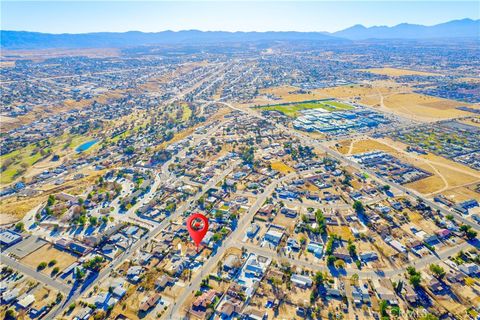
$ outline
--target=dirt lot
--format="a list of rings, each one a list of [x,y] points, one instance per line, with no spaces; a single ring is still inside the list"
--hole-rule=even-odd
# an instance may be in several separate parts
[[[278,213],[274,219],[272,223],[276,225],[282,226],[286,228],[290,233],[294,233],[293,232],[295,225],[295,219],[290,218],[285,216],[284,214]]]
[[[393,76],[393,77],[409,75],[413,75],[432,76],[437,76],[440,74],[430,72],[418,71],[405,69],[391,68],[387,67],[385,68],[379,68],[361,69],[360,71],[368,72],[381,75]]]
[[[455,108],[463,104],[455,101],[414,93],[399,93],[401,94],[384,95],[379,107],[381,110],[390,111],[401,116],[414,120],[421,121],[432,121],[472,115],[468,112],[458,110]]]
[[[59,250],[48,244],[43,246],[34,252],[28,255],[21,260],[23,264],[24,263],[30,266],[31,268],[36,269],[40,262],[45,262],[48,264],[51,260],[55,260],[58,262],[52,266],[47,266],[42,272],[46,274],[50,275],[52,271],[57,266],[61,272],[76,261],[78,261],[76,257],[66,252]]]
[[[349,227],[347,226],[327,226],[328,233],[330,234],[334,234],[339,236],[344,240],[353,240],[355,239]]]
[[[454,109],[461,105],[467,105],[471,107],[477,108],[478,106],[466,104],[451,100],[445,99],[414,93],[412,89],[408,86],[391,80],[378,80],[367,84],[342,86],[312,90],[307,93],[299,93],[298,88],[287,86],[272,88],[261,91],[264,94],[270,94],[275,96],[280,100],[268,100],[262,99],[253,101],[250,105],[258,105],[269,103],[295,102],[309,100],[328,98],[334,98],[358,102],[365,105],[375,107],[382,111],[399,115],[414,120],[427,122],[442,119],[473,115],[470,113]],[[423,72],[417,71],[388,68],[383,68],[379,69],[369,69],[383,74],[387,73],[391,75],[416,74],[424,74]]]
[[[50,289],[45,287],[42,287],[37,290],[36,290],[34,294],[35,298],[35,301],[32,307],[37,309],[37,310],[42,308],[42,307],[47,305],[55,301],[56,299],[56,292]]]
[[[276,170],[282,173],[287,174],[294,171],[295,170],[284,163],[280,161],[270,163],[273,170]]]
[[[471,187],[472,186],[476,185],[477,184],[472,184],[474,185],[454,188],[447,190],[441,193],[447,198],[455,203],[457,203],[472,199],[477,199],[475,200],[480,201],[480,194],[474,191]]]
[[[468,167],[450,160],[433,154],[421,155],[405,152],[407,145],[387,138],[379,139],[373,139],[368,138],[351,141],[351,140],[339,142],[339,147],[333,147],[342,153],[348,155],[361,153],[376,150],[384,151],[389,153],[403,161],[434,174],[432,176],[406,185],[408,187],[428,195],[447,191],[451,189],[464,187],[480,180],[480,173]],[[473,195],[475,192],[471,190],[467,193]]]

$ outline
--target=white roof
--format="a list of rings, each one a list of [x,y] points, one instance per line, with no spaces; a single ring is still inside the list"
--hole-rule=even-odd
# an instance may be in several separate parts
[[[35,302],[35,298],[34,295],[30,294],[23,297],[23,298],[19,300],[17,304],[21,307],[24,308],[26,308],[34,302]]]

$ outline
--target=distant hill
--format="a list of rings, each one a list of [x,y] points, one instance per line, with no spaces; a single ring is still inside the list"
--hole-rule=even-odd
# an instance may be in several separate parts
[[[455,20],[431,26],[420,25],[404,23],[392,27],[382,26],[374,26],[368,28],[362,25],[357,25],[331,34],[335,36],[352,40],[377,39],[425,39],[448,38],[480,38],[480,20],[463,19],[461,20]]]
[[[205,32],[196,30],[178,31],[167,31],[152,33],[133,31],[121,33],[109,32],[77,34],[54,34],[20,31],[0,31],[1,49],[36,49],[59,48],[84,48],[129,47],[148,45],[177,44],[207,44],[235,42],[284,41],[318,41],[337,42],[370,39],[425,39],[448,38],[480,38],[480,20],[462,19],[431,26],[416,25],[403,23],[392,27],[382,26],[366,27],[358,25],[334,33],[318,32],[233,32],[213,31]]]
[[[238,42],[273,41],[291,41],[300,40],[315,41],[349,41],[325,33],[317,32],[226,32],[220,31],[206,32],[195,30],[187,31],[166,31],[154,33],[147,33],[135,31],[120,33],[109,32],[101,33],[71,34],[53,34],[19,31],[0,31],[1,45],[2,49],[35,49],[58,48],[85,48],[108,47],[120,47],[150,45],[173,44],[204,44]]]

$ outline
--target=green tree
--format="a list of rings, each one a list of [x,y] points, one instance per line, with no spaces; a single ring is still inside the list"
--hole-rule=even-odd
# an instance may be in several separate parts
[[[46,268],[47,267],[47,263],[46,262],[42,262],[38,264],[37,269],[38,270],[42,270]]]
[[[444,277],[446,273],[445,271],[440,265],[436,264],[431,264],[429,268],[432,273],[438,278],[440,278],[440,279]]]
[[[410,276],[409,279],[410,284],[416,287],[420,286],[421,280],[421,275],[414,267],[410,266],[408,267],[407,268],[407,272],[409,275]]]
[[[317,272],[315,275],[314,280],[316,286],[318,286],[322,284],[324,280],[324,277],[322,273],[321,272]]]
[[[421,316],[419,320],[438,320],[438,317],[435,316],[429,313],[427,314],[426,314],[422,316]]]
[[[59,267],[55,267],[52,271],[52,275],[54,275],[58,274],[60,270]]]
[[[400,310],[399,306],[392,306],[391,310],[391,314],[398,317],[399,315],[400,317]]]
[[[89,222],[92,226],[96,226],[98,221],[97,217],[93,216],[90,216],[89,221]]]
[[[355,210],[357,214],[363,214],[365,211],[363,204],[361,201],[356,200],[353,205],[353,209]]]
[[[16,313],[14,309],[9,308],[5,313],[5,320],[13,320],[17,319],[17,317]]]
[[[420,286],[421,280],[421,275],[419,274],[414,274],[416,275],[411,275],[409,279],[410,284],[414,286],[415,287],[416,287]]]
[[[22,222],[18,222],[15,226],[15,230],[19,232],[23,232],[25,230],[24,223]]]
[[[388,307],[388,304],[386,300],[381,300],[379,304],[380,313],[382,317],[387,317],[388,315],[387,311]]]
[[[347,250],[348,248],[349,253],[352,257],[356,256],[356,247],[350,239],[348,242]]]
[[[327,264],[329,265],[333,265],[335,263],[336,259],[336,257],[332,255],[328,255],[327,258]]]
[[[55,203],[55,199],[54,195],[49,195],[47,202],[48,207],[49,206],[51,206]]]

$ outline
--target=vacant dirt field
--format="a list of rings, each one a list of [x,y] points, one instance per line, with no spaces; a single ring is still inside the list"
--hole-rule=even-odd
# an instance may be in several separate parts
[[[451,100],[438,98],[430,96],[414,93],[410,87],[390,80],[382,80],[360,85],[350,85],[312,90],[308,93],[298,93],[298,88],[287,86],[265,89],[260,93],[273,95],[281,100],[264,101],[265,99],[253,101],[250,105],[259,105],[269,103],[295,102],[309,100],[328,98],[334,98],[359,102],[359,103],[377,108],[385,112],[392,113],[414,120],[426,122],[444,119],[473,115],[470,113],[454,109],[459,106],[468,106],[476,108],[478,106],[461,103]],[[416,71],[393,69],[398,73],[404,72],[415,73]]]
[[[52,271],[57,266],[61,272],[77,260],[78,258],[66,252],[59,250],[48,244],[43,246],[37,250],[23,258],[21,261],[26,264],[30,266],[31,268],[36,269],[40,262],[44,262],[48,263],[53,260],[57,261],[55,265],[47,266],[42,272],[46,274],[50,275]]]
[[[381,75],[393,76],[394,77],[408,75],[412,75],[433,76],[437,76],[440,74],[429,72],[419,71],[404,69],[402,69],[386,67],[387,68],[379,68],[361,69],[360,71],[368,72]]]
[[[11,197],[4,200],[0,202],[1,211],[2,219],[4,215],[5,216],[9,216],[11,221],[21,220],[26,213],[42,203],[48,199],[48,195],[43,195],[39,196],[23,198]],[[3,219],[1,223],[6,223]]]
[[[277,162],[272,162],[271,165],[272,169],[275,170],[279,171],[279,172],[287,174],[294,171],[294,169],[292,168],[280,161],[275,161]]]
[[[453,188],[449,190],[442,192],[442,194],[450,200],[456,203],[472,199],[477,199],[477,201],[480,201],[480,194],[476,192],[469,187],[460,187],[456,188]]]
[[[386,110],[413,120],[422,121],[433,121],[443,119],[448,119],[458,117],[463,117],[472,115],[471,113],[455,109],[457,107],[465,104],[458,102],[415,93],[401,93],[399,94],[383,95],[382,100],[379,107]]]
[[[120,52],[119,48],[105,48],[91,49],[87,48],[83,49],[78,48],[74,49],[54,49],[28,50],[2,50],[2,60],[9,61],[22,60],[26,59],[36,61],[43,61],[47,59],[60,57],[77,56],[84,56],[92,58],[96,58],[115,57],[119,56]]]
[[[268,94],[273,95],[281,99],[276,101],[276,103],[285,102],[296,102],[312,100],[328,98],[329,96],[319,92],[313,90],[309,93],[298,93],[299,88],[294,87],[290,86],[283,86],[281,87],[271,88],[260,90],[260,94]]]
[[[19,220],[20,218],[16,216],[13,215],[0,213],[0,226],[3,225],[7,225],[15,222]]]
[[[354,240],[354,236],[353,236],[351,231],[349,227],[347,226],[327,226],[328,233],[331,234],[336,234],[336,235],[341,237],[344,240]]]
[[[405,152],[407,145],[387,138],[381,139],[368,139],[351,141],[347,140],[339,142],[340,147],[332,147],[347,155],[362,153],[377,150],[385,151],[405,162],[427,171],[433,174],[432,176],[406,185],[408,187],[425,194],[432,195],[438,193],[442,193],[448,190],[461,187],[480,181],[480,173],[468,167],[450,160],[433,154],[421,155]],[[467,193],[471,195],[473,191]]]

